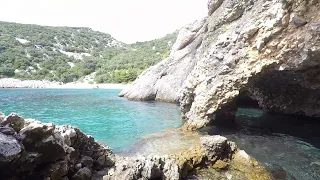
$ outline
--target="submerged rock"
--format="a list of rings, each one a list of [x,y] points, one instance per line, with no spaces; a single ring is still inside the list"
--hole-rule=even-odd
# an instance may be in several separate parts
[[[199,139],[201,135],[195,132],[186,132],[179,129],[168,129],[159,133],[151,134],[140,138],[135,142],[133,146],[130,147],[130,150],[119,153],[120,156],[129,157],[161,155],[170,154],[195,148],[198,144]]]
[[[103,178],[104,180],[115,179],[171,179],[169,180],[187,179],[192,177],[202,177],[197,175],[203,171],[210,171],[216,175],[206,177],[205,179],[225,179],[229,179],[229,175],[239,177],[243,180],[267,180],[271,179],[270,174],[252,158],[243,151],[238,149],[233,143],[228,141],[225,137],[219,136],[205,136],[200,138],[194,147],[189,149],[185,149],[165,155],[140,156],[136,157],[117,157],[115,166],[110,169],[107,175]]]
[[[179,101],[181,105],[182,115],[187,121],[184,128],[190,130],[197,129],[215,123],[233,123],[238,97],[245,94],[258,102],[260,107],[272,112],[320,117],[320,105],[317,100],[320,96],[319,60],[320,50],[320,2],[303,0],[272,0],[268,1],[260,0],[249,1],[245,0],[209,0],[208,5],[208,16],[203,20],[187,26],[180,31],[179,37],[172,51],[170,57],[142,73],[129,89],[122,91],[121,95],[130,99],[151,100]],[[139,94],[140,91],[149,92]]]

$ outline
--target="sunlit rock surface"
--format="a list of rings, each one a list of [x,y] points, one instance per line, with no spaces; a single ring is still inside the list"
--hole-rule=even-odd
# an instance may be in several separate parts
[[[303,0],[272,0],[268,1],[262,0],[209,0],[208,5],[208,16],[203,20],[187,26],[180,31],[179,37],[172,51],[170,57],[147,70],[137,79],[129,89],[123,91],[121,95],[130,99],[176,101],[180,101],[183,118],[188,119],[183,129],[194,130],[219,121],[233,121],[236,109],[235,105],[237,97],[244,93],[257,101],[261,107],[268,111],[281,113],[319,117],[319,81],[320,34],[320,3],[316,0],[309,1]]]
[[[205,24],[205,20],[200,20],[202,21],[197,21],[181,29],[176,41],[172,48],[170,56],[166,59],[144,71],[132,84],[132,85],[122,91],[118,96],[123,96],[133,100],[156,100],[172,102],[177,102],[179,99],[179,94],[182,86],[187,77],[194,68],[196,63],[198,47],[201,45],[203,34],[202,34],[206,29]]]

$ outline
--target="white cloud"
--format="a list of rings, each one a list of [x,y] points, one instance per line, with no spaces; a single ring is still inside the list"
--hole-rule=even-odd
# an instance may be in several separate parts
[[[65,26],[90,27],[96,30],[109,33],[117,39],[126,42],[131,42],[149,40],[160,37],[177,29],[197,19],[200,19],[205,16],[207,12],[206,5],[207,0],[1,0],[0,13],[0,21],[5,21],[45,25],[56,26]]]

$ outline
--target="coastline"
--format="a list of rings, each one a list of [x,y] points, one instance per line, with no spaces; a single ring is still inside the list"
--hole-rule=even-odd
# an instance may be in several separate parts
[[[11,78],[4,78],[0,79],[0,88],[21,88],[42,89],[91,89],[123,89],[130,85],[128,84],[121,84],[105,83],[99,84],[93,83],[95,84],[89,84],[89,82],[72,82],[64,84],[62,84],[58,82],[53,82],[45,80],[22,80]]]
[[[50,85],[44,88],[53,89],[123,89],[127,87],[129,85],[127,84],[97,84],[79,83],[66,83],[68,84],[66,84],[58,85],[60,84]]]

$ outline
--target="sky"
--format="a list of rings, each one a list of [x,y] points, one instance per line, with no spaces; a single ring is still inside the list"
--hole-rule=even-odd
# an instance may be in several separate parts
[[[108,33],[118,40],[128,43],[150,40],[161,37],[176,30],[193,21],[204,17],[207,13],[207,0],[1,0],[0,13],[0,21],[14,22],[28,24],[35,24],[53,26],[89,27],[95,30]]]

